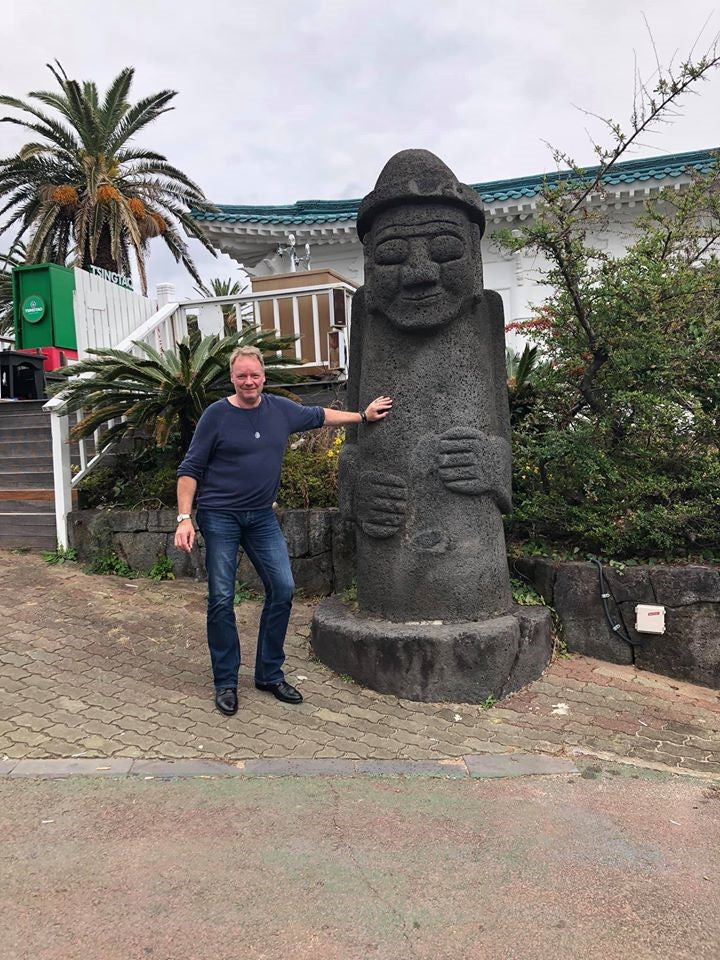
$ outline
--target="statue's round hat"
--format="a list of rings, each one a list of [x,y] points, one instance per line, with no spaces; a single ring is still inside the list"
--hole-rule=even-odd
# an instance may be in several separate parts
[[[415,202],[427,203],[432,202],[446,203],[463,208],[472,221],[479,224],[481,235],[484,230],[485,222],[482,202],[478,194],[468,185],[460,183],[450,168],[430,151],[419,149],[409,149],[397,153],[388,161],[379,176],[374,190],[364,198],[359,208],[357,219],[357,234],[361,241],[379,213],[391,206]]]

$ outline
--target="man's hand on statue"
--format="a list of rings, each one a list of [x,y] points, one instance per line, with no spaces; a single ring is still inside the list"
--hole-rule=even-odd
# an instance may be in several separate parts
[[[392,407],[393,403],[392,397],[384,396],[380,396],[371,402],[366,408],[364,412],[368,422],[375,422],[384,419]]]
[[[509,446],[502,438],[489,436],[471,428],[458,427],[444,432],[439,439],[438,466],[440,478],[447,487],[454,492],[472,495],[488,493],[493,495],[501,509],[509,509],[510,472],[509,467]]]
[[[195,538],[195,531],[191,520],[183,520],[177,527],[174,541],[175,547],[187,553],[191,553]]]
[[[359,477],[356,490],[357,518],[363,531],[369,536],[380,539],[385,539],[395,534],[402,524],[405,516],[407,501],[407,484],[403,478],[387,474],[366,472]]]

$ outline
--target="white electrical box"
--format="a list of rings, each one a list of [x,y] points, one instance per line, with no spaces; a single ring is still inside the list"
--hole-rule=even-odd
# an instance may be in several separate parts
[[[665,616],[666,610],[664,606],[659,605],[641,604],[635,606],[636,619],[635,630],[640,633],[665,634]]]

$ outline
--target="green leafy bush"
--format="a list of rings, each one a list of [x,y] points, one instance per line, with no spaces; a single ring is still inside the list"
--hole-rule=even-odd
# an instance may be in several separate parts
[[[338,499],[337,470],[339,455],[344,438],[344,432],[326,428],[293,437],[286,452],[277,499],[280,507],[289,508],[336,507]]]
[[[177,465],[180,459],[179,447],[172,444],[163,448],[144,441],[135,441],[124,451],[107,464],[96,467],[78,486],[80,509],[103,508],[132,509],[147,509],[174,508],[176,501]]]
[[[617,558],[720,559],[720,317],[717,306],[720,289],[720,262],[712,250],[720,235],[720,173],[716,165],[707,175],[698,175],[684,192],[666,191],[647,205],[636,240],[620,258],[590,247],[581,223],[568,219],[561,199],[550,198],[548,211],[523,237],[524,246],[544,252],[551,264],[546,279],[555,291],[531,321],[518,325],[536,340],[542,360],[532,372],[532,389],[513,418],[514,510],[508,528],[511,537]],[[568,243],[560,244],[556,236],[562,227]]]

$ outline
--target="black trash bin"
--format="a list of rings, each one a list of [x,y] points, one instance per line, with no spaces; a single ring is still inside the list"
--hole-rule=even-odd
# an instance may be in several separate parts
[[[29,354],[17,351],[0,351],[0,400],[39,400],[45,398],[44,356]]]

